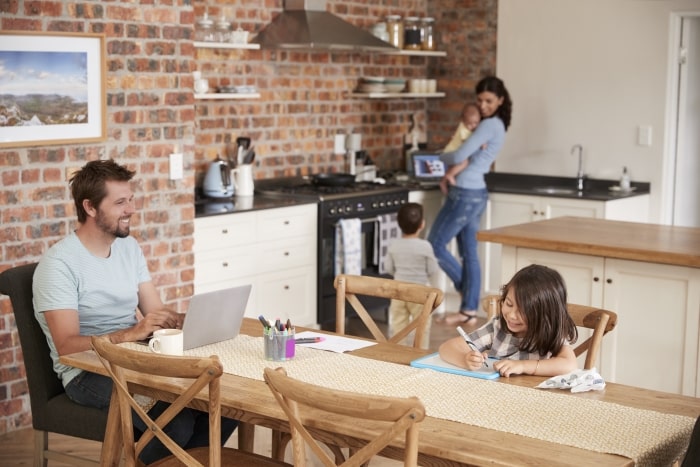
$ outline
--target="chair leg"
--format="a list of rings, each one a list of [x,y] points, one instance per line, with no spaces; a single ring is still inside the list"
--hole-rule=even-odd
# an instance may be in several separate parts
[[[45,453],[48,448],[48,432],[40,430],[34,430],[34,467],[47,467],[48,460],[45,455]]]

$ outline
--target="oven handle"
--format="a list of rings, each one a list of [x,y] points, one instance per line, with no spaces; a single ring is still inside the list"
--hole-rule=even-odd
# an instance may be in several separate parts
[[[379,222],[381,218],[377,217],[373,217],[371,218],[367,218],[361,219],[361,223]],[[332,224],[334,225],[332,226],[337,227],[339,224],[339,222],[336,222]]]

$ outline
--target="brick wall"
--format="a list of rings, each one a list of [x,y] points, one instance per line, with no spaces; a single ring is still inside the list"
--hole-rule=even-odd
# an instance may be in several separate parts
[[[448,52],[447,58],[397,57],[361,54],[195,49],[192,43],[194,22],[206,11],[215,18],[222,14],[253,34],[282,9],[282,0],[208,0],[78,2],[13,0],[0,2],[0,30],[96,32],[106,34],[107,139],[103,143],[0,148],[0,270],[39,259],[50,246],[77,226],[65,175],[88,160],[111,157],[137,171],[135,191],[139,210],[132,220],[132,232],[144,249],[151,272],[165,302],[183,312],[192,293],[192,267],[193,193],[211,160],[223,153],[226,143],[242,135],[251,137],[257,153],[256,178],[343,169],[343,159],[332,155],[333,135],[353,130],[363,134],[363,145],[381,169],[400,167],[403,141],[412,114],[425,125],[431,140],[443,144],[449,137],[462,104],[481,74],[494,69],[496,2],[425,0],[328,0],[328,9],[356,25],[367,27],[388,14],[431,14],[444,41],[438,47]],[[0,433],[30,425],[30,412],[20,348],[9,301],[0,297]],[[437,76],[448,100],[358,100],[348,96],[360,75],[419,77]],[[242,101],[195,101],[191,90],[193,70],[201,70],[212,86],[248,84],[259,87],[261,99]],[[184,180],[168,180],[168,153],[181,149],[185,155]]]

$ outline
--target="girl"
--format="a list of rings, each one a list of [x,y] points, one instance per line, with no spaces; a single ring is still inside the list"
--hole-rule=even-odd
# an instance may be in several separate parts
[[[463,338],[457,337],[444,342],[439,349],[440,357],[448,363],[472,370],[480,369],[486,357],[500,358],[493,366],[504,376],[523,374],[553,376],[568,373],[577,368],[577,361],[571,345],[578,339],[577,329],[566,308],[567,296],[563,278],[556,270],[541,265],[531,265],[519,270],[502,290],[500,315],[468,335],[470,339],[481,352],[472,351]]]

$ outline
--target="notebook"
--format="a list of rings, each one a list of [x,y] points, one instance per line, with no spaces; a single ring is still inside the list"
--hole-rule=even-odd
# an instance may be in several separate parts
[[[417,151],[411,154],[412,168],[412,175],[414,180],[422,185],[437,185],[446,172],[446,166],[440,159],[440,152],[433,152]]]
[[[439,353],[434,353],[424,357],[411,361],[410,366],[421,368],[428,368],[437,371],[491,380],[499,378],[500,374],[493,367],[493,362],[497,361],[497,359],[486,359],[487,366],[477,370],[469,370],[455,366],[442,360],[439,355]]]
[[[186,350],[234,338],[239,334],[245,311],[252,287],[252,285],[247,285],[194,295],[191,299],[183,324],[183,349]]]

